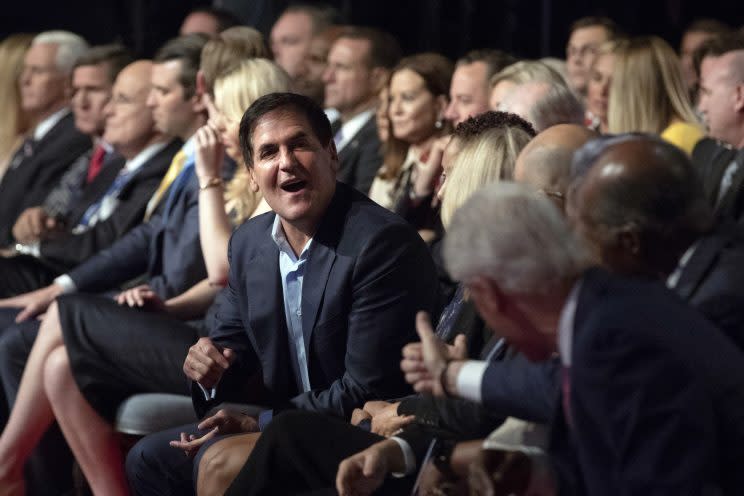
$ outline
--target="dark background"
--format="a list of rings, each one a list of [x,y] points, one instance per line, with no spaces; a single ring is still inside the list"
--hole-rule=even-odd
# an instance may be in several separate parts
[[[744,1],[738,0],[612,0],[567,0],[332,0],[325,2],[338,8],[347,23],[376,26],[388,30],[399,39],[406,53],[434,50],[455,58],[469,49],[488,47],[505,49],[523,57],[563,56],[568,27],[574,19],[587,15],[606,15],[614,19],[630,34],[658,34],[677,47],[684,27],[697,17],[714,17],[736,27],[744,25]],[[93,44],[121,41],[142,56],[150,56],[161,43],[175,35],[184,16],[194,7],[211,3],[200,0],[4,0],[0,20],[0,38],[14,32],[35,32],[51,29],[67,29],[82,35]],[[272,23],[288,2],[283,0],[219,0],[223,6],[239,11],[244,21],[267,33]]]

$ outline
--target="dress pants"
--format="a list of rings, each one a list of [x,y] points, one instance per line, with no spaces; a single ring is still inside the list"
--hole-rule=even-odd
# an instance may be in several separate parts
[[[229,496],[247,496],[335,494],[335,483],[338,466],[342,460],[371,446],[385,438],[352,425],[341,419],[313,412],[293,410],[281,414],[275,417],[260,437],[252,454],[226,493]],[[413,483],[413,477],[397,479],[389,477],[376,493],[387,495],[406,495],[410,493]]]
[[[71,493],[73,485],[72,471],[73,457],[59,428],[55,422],[42,438],[27,462],[25,469],[26,491],[29,496],[54,496]],[[37,335],[40,323],[34,319],[18,324],[10,324],[0,332],[0,383],[2,387],[2,399],[3,429],[7,420],[7,414],[15,401],[27,359]],[[10,312],[2,311],[0,315],[0,324],[6,324]]]
[[[42,288],[52,283],[55,277],[59,275],[59,272],[47,266],[34,257],[27,255],[15,256],[17,257],[6,258],[0,257],[0,299],[7,298]]]

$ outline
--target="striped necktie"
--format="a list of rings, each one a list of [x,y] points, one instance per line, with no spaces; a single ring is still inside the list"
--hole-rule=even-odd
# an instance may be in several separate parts
[[[173,158],[168,170],[167,171],[160,184],[147,205],[145,214],[144,221],[148,221],[154,212],[170,186],[182,170],[186,162],[187,156],[182,148]]]

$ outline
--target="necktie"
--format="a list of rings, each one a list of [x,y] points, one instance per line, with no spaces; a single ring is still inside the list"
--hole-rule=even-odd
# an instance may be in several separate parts
[[[125,168],[123,168],[118,175],[105,194],[100,197],[98,201],[91,205],[86,211],[75,230],[78,232],[87,228],[102,220],[105,220],[112,212],[116,205],[111,203],[106,209],[102,208],[106,202],[116,201],[118,203],[117,197],[120,192],[129,181],[134,174]]]
[[[33,152],[33,148],[35,144],[35,140],[31,137],[27,137],[19,147],[16,151],[10,163],[9,170],[15,169],[26,159],[32,156]]]
[[[95,150],[91,158],[89,167],[87,173],[86,184],[89,184],[93,181],[100,171],[103,165],[105,154],[106,156],[106,151],[103,146],[98,145]]]
[[[334,143],[338,149],[343,140],[343,133],[342,128],[339,128],[337,132],[335,133],[334,138]]]
[[[163,179],[147,205],[146,212],[144,217],[144,221],[148,221],[159,204],[165,193],[176,178],[180,173],[186,161],[187,156],[182,148],[174,157]]]

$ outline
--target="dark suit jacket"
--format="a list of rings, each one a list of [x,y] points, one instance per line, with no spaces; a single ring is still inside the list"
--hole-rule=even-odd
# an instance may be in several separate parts
[[[74,126],[74,116],[70,113],[61,119],[34,147],[33,155],[21,162],[16,168],[7,171],[0,183],[0,247],[13,242],[12,228],[17,218],[26,208],[42,204],[46,197],[72,163],[92,146],[90,137],[79,132]]]
[[[367,194],[378,171],[382,164],[381,145],[377,131],[374,114],[367,122],[347,144],[339,154],[339,170],[337,174],[337,179],[355,188],[361,192]]]
[[[720,487],[728,494],[740,494],[744,479],[741,462],[744,458],[744,356],[730,340],[697,312],[659,283],[627,279],[594,268],[585,274],[578,298],[573,329],[570,406],[573,427],[569,428],[559,406],[552,428],[554,436],[551,448],[562,482],[561,493],[576,495],[652,494],[656,495],[705,494],[704,488]]]
[[[217,400],[256,401],[255,398],[235,397],[233,384],[247,382],[246,374],[260,373],[265,393],[264,402],[276,409],[301,408],[349,418],[354,408],[361,407],[367,400],[399,397],[410,392],[399,369],[400,351],[403,345],[415,339],[415,315],[418,310],[431,310],[435,300],[436,284],[433,264],[423,241],[404,221],[342,183],[337,183],[336,192],[315,235],[305,270],[302,299],[302,321],[311,391],[302,393],[290,365],[289,342],[279,268],[279,251],[270,234],[275,214],[268,213],[247,222],[236,231],[230,242],[230,276],[216,317],[217,325],[209,334],[217,344],[235,349],[240,359],[229,368],[219,385]],[[208,408],[200,391],[194,391],[195,408],[201,412]]]
[[[199,187],[193,167],[188,167],[182,172],[189,175],[185,186],[179,190],[169,208],[158,211],[149,221],[138,225],[106,249],[99,252],[68,273],[79,290],[89,292],[103,292],[141,275],[145,274],[149,285],[163,299],[178,295],[207,276],[199,239],[198,203]],[[161,206],[167,202],[162,201]]]
[[[718,216],[725,219],[740,219],[744,210],[744,164],[744,150],[736,150],[710,138],[704,138],[695,146],[692,156],[692,161],[701,175],[703,187],[710,204],[714,207]],[[733,175],[731,185],[719,203],[718,198],[721,184],[724,174],[730,163],[735,160],[739,163],[738,171]]]
[[[180,148],[181,144],[176,139],[148,160],[122,189],[119,194],[119,203],[110,217],[94,225],[91,229],[79,234],[66,233],[63,237],[42,242],[40,246],[41,258],[47,263],[63,272],[76,266],[110,245],[135,226],[141,223],[147,203],[158,186],[174,155]],[[118,156],[113,163],[108,163],[89,186],[84,189],[82,198],[74,207],[68,218],[68,228],[72,229],[79,223],[87,209],[104,195],[115,179],[125,163],[125,158]]]

